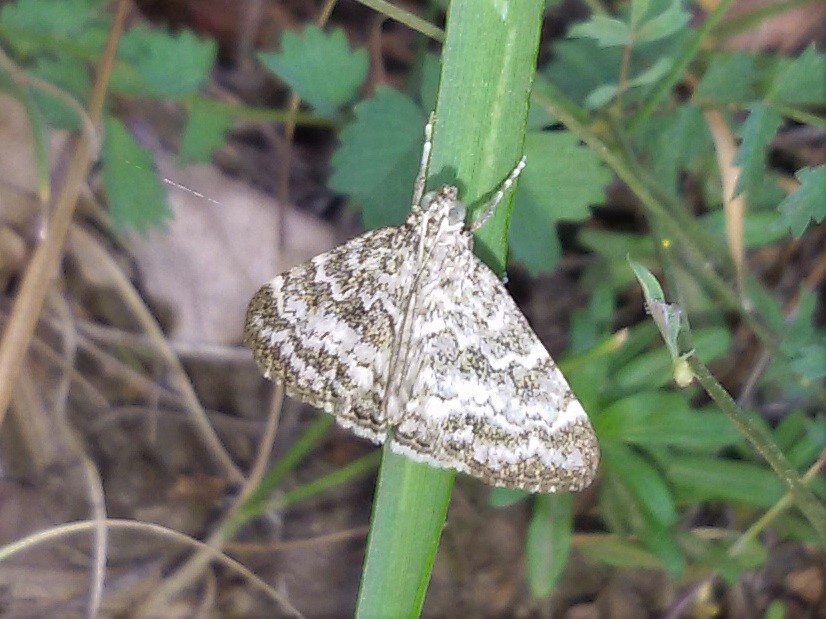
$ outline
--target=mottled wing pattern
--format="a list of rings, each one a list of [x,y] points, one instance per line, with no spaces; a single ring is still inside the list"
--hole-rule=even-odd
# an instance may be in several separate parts
[[[418,296],[412,338],[416,345],[406,364],[407,401],[391,444],[393,450],[436,466],[449,467],[478,477],[490,484],[543,492],[581,489],[593,481],[598,462],[598,445],[587,417],[562,374],[496,275],[472,254],[468,232],[462,231],[449,246],[443,258],[433,263]]]
[[[339,422],[365,438],[381,443],[387,433],[383,404],[387,383],[389,357],[401,312],[400,305],[405,297],[404,286],[412,280],[410,228],[402,226],[371,231],[278,276],[261,288],[249,304],[243,341],[253,350],[255,359],[265,376],[283,380],[289,395],[336,415]]]

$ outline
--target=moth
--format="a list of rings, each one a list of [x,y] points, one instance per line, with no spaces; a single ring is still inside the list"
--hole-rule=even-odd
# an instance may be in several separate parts
[[[588,417],[557,366],[497,276],[473,254],[473,232],[483,224],[516,181],[525,164],[524,157],[496,191],[480,216],[469,223],[456,187],[447,185],[425,195],[434,121],[432,117],[425,130],[425,142],[409,215],[403,224],[369,231],[274,278],[255,293],[247,312],[244,337],[265,377],[284,382],[287,394],[334,415],[339,424],[376,443],[389,442],[390,450],[433,466],[451,468],[476,477],[489,484],[538,492],[579,490],[593,482],[599,459],[598,444]]]

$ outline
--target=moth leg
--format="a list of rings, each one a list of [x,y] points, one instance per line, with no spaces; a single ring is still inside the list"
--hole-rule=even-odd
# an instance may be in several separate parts
[[[495,211],[496,206],[500,203],[506,193],[516,181],[526,164],[526,158],[524,155],[498,188],[484,209],[480,214],[473,222],[470,227],[470,231],[474,232],[480,228],[491,217]]]
[[[435,121],[435,113],[431,112],[424,131],[425,137],[425,141],[423,147],[420,168],[415,181],[412,202],[412,210],[415,211],[419,210],[423,197],[427,179],[427,175],[432,147],[432,134]]]

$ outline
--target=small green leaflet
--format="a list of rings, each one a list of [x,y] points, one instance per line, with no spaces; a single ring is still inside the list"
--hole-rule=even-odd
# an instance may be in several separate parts
[[[367,75],[369,60],[366,49],[351,50],[343,30],[335,29],[328,33],[312,24],[299,33],[287,32],[282,36],[280,52],[263,52],[258,55],[259,59],[267,68],[287,82],[294,91],[321,115],[332,115],[338,108],[354,99]]]
[[[131,228],[144,233],[150,228],[162,226],[164,222],[170,215],[163,186],[153,171],[154,164],[151,153],[135,141],[125,126],[117,119],[110,116],[105,119],[105,136],[102,152],[103,180],[109,203],[113,225],[120,232]]]
[[[826,165],[822,165],[812,168],[801,168],[795,175],[801,184],[799,188],[787,197],[778,205],[784,224],[788,226],[795,237],[800,237],[808,226],[811,219],[820,224],[826,216]]]

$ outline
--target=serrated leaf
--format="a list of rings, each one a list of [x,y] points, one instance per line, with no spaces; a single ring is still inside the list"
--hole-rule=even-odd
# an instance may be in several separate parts
[[[280,52],[260,52],[257,57],[267,68],[280,77],[305,101],[311,105],[320,115],[332,115],[338,108],[354,99],[366,77],[369,66],[369,59],[366,49],[351,49],[343,30],[338,28],[327,33],[314,24],[306,27],[299,33],[287,31],[282,37]]]
[[[9,28],[41,33],[57,37],[72,37],[82,32],[97,17],[101,2],[97,0],[19,0],[18,2],[6,4],[0,10],[0,23]]]
[[[109,208],[115,229],[122,232],[131,229],[143,232],[150,228],[162,226],[170,214],[162,184],[153,171],[153,159],[150,151],[137,143],[124,125],[115,117],[106,117],[105,122],[105,136],[101,155],[103,183],[109,202]]]
[[[412,99],[388,87],[380,86],[373,97],[354,105],[354,121],[345,127],[340,136],[341,144],[332,157],[333,173],[328,183],[332,189],[349,195],[362,209],[364,225],[371,227],[400,224],[409,212],[414,180],[419,166],[425,121],[425,114]]]
[[[702,111],[697,105],[684,104],[651,116],[636,132],[635,140],[646,153],[646,159],[651,167],[652,177],[657,178],[664,190],[676,191],[681,174],[693,164],[703,159],[710,150],[710,135]]]
[[[206,81],[216,58],[217,44],[213,39],[200,40],[192,32],[185,30],[172,34],[139,25],[132,28],[124,35],[119,43],[117,57],[120,63],[112,73],[112,88],[122,92],[163,97],[179,97],[196,92]]]
[[[774,80],[768,93],[767,98],[774,102],[795,105],[809,104],[814,105],[826,105],[826,56],[818,54],[813,43],[797,59],[789,60],[785,59],[779,63]]]
[[[590,39],[562,40],[553,47],[553,59],[542,69],[542,74],[576,103],[583,104],[590,92],[607,83],[615,82],[620,68],[622,53],[620,48],[600,49],[596,42]],[[542,82],[538,75],[533,88],[541,91]]]
[[[764,174],[766,154],[770,141],[783,122],[779,112],[761,103],[751,106],[748,117],[741,128],[740,133],[742,140],[734,159],[734,163],[741,167],[741,172],[735,190],[735,196],[744,191],[750,191],[756,184],[760,182]]]
[[[633,33],[629,24],[617,19],[601,15],[594,15],[587,21],[578,23],[571,27],[567,34],[567,38],[587,38],[595,40],[601,47],[613,47],[627,45],[633,43]]]
[[[668,526],[674,523],[677,518],[676,508],[668,486],[660,472],[654,468],[650,462],[619,442],[611,441],[602,441],[601,445],[602,457],[604,466],[611,469],[620,479],[642,509],[646,513],[656,522],[663,526]]]
[[[570,493],[543,495],[537,497],[527,532],[525,550],[528,582],[531,593],[535,598],[544,598],[552,592],[567,562],[570,550],[572,537],[572,519],[573,515],[572,498]]]
[[[757,95],[755,80],[756,73],[755,63],[756,59],[754,55],[742,52],[717,53],[713,57],[710,65],[704,74],[695,91],[695,98],[708,99],[719,102],[745,102],[755,99]]]
[[[645,43],[663,39],[678,31],[686,25],[690,18],[690,14],[682,9],[681,0],[675,0],[660,14],[656,15],[639,25],[635,32],[635,39],[637,43]]]
[[[696,502],[715,499],[741,502],[760,507],[770,507],[783,496],[783,485],[770,469],[752,463],[727,460],[716,457],[703,457],[683,455],[674,455],[663,463],[666,475],[677,491],[679,496],[689,501]]]
[[[226,109],[196,99],[192,104],[183,133],[177,160],[179,165],[184,165],[191,162],[204,162],[209,161],[214,151],[224,143],[227,130],[232,126],[233,118]]]
[[[826,164],[812,168],[803,168],[797,171],[795,175],[800,183],[800,187],[781,202],[778,207],[785,225],[789,227],[794,237],[800,237],[808,226],[810,220],[820,223],[826,216]]]
[[[524,263],[531,273],[550,270],[560,255],[560,248],[555,225],[559,220],[580,220],[590,216],[589,205],[604,201],[604,188],[612,177],[593,151],[579,144],[576,135],[566,131],[528,133],[525,142],[525,153],[528,163],[520,179],[510,226],[511,251],[514,258]]]

